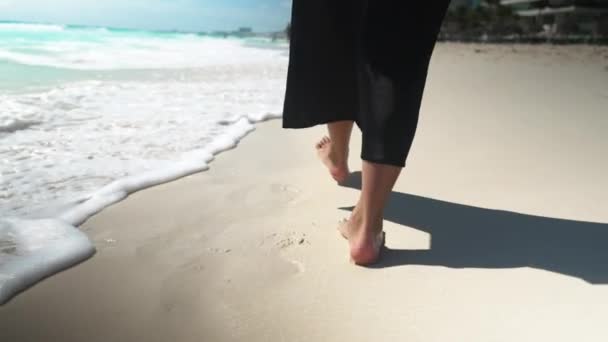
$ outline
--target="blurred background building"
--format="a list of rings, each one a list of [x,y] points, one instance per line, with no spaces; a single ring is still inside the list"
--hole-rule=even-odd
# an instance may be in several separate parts
[[[441,39],[448,40],[475,41],[517,41],[542,42],[546,41],[563,42],[608,43],[608,0],[464,0],[452,0],[441,34]]]

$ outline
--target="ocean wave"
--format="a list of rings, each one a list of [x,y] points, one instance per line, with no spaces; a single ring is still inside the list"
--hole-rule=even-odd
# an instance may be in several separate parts
[[[193,68],[215,65],[225,65],[264,60],[267,54],[259,49],[259,47],[286,50],[287,46],[273,43],[268,39],[255,38],[249,39],[221,38],[191,33],[146,31],[142,30],[67,25],[69,26],[23,23],[0,23],[0,60],[16,64],[78,70],[168,69]]]
[[[22,23],[4,23],[0,22],[0,31],[28,32],[60,32],[66,30],[66,27],[62,25],[50,24],[44,24]]]
[[[70,40],[36,43],[36,50],[23,49],[24,43],[19,42],[12,45],[0,42],[0,59],[18,64],[78,70],[114,70],[137,69],[169,69],[192,68],[262,62],[267,58],[268,53],[253,46],[246,46],[247,42],[234,39],[225,39],[183,34],[172,38],[162,36],[142,37],[134,37],[111,34],[102,39],[76,41]],[[275,55],[279,56],[282,50],[277,50]]]
[[[20,130],[25,130],[33,126],[40,124],[42,122],[31,120],[9,119],[5,120],[0,120],[0,133],[13,133]]]
[[[74,265],[90,257],[95,253],[95,249],[86,235],[71,225],[56,219],[26,220],[10,219],[12,220],[0,220],[0,306],[14,295],[48,276]]]

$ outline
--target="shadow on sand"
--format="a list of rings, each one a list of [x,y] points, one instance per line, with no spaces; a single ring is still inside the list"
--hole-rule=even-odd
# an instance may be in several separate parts
[[[403,193],[393,192],[385,212],[385,219],[395,223],[429,233],[431,237],[431,248],[427,250],[400,250],[386,248],[383,252],[383,260],[374,267],[379,268],[407,265],[431,265],[455,268],[507,268],[530,267],[545,270],[579,278],[593,284],[608,284],[608,224],[577,221],[530,215],[506,211],[488,209],[454,203]],[[344,186],[356,189],[361,189],[361,174],[357,171]],[[340,209],[352,211],[353,207]]]

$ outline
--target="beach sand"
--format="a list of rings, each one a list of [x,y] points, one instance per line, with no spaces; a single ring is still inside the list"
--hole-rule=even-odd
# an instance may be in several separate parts
[[[323,127],[294,131],[281,130],[279,120],[262,124],[235,149],[219,156],[208,171],[135,194],[95,216],[82,226],[99,250],[95,258],[46,280],[0,307],[0,341],[12,341],[538,341],[607,341],[605,320],[608,315],[608,167],[608,49],[582,46],[499,46],[439,44],[433,60],[416,139],[407,166],[394,190],[386,215],[387,249],[382,263],[372,269],[356,267],[348,263],[347,246],[336,231],[337,222],[348,215],[359,194],[356,173],[347,187],[337,187],[316,159],[313,145],[324,133]],[[359,150],[360,134],[354,134],[350,168],[360,170]]]

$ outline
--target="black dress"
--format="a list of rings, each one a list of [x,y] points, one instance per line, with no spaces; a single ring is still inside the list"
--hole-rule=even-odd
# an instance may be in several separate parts
[[[404,1],[400,0],[293,0],[291,30],[290,59],[283,117],[283,128],[304,128],[331,122],[347,120],[355,121],[360,128],[363,136],[362,159],[372,162],[404,167],[414,137],[429,63],[440,27],[450,0]]]

